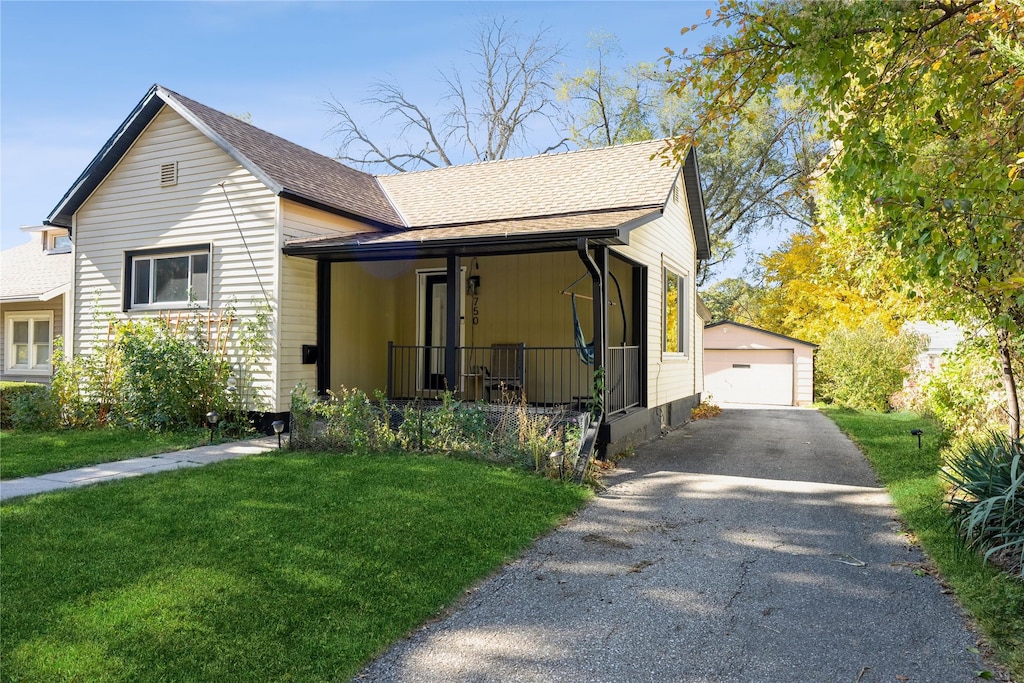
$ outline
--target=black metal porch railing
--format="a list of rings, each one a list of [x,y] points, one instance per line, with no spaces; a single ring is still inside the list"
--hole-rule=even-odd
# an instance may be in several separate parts
[[[447,389],[463,400],[494,402],[525,400],[534,406],[566,406],[587,411],[592,403],[593,367],[581,362],[574,347],[532,347],[521,344],[497,344],[487,347],[462,347],[458,349],[459,368],[457,386],[448,387],[445,369],[445,348],[439,346],[399,345],[389,342],[388,359],[387,394],[389,399],[436,398]],[[641,404],[640,347],[610,347],[606,367],[606,413],[613,414]]]

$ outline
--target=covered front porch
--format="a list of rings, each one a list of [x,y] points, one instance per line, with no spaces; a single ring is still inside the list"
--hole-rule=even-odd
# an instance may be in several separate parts
[[[344,386],[383,392],[393,401],[439,399],[444,391],[466,401],[520,403],[539,409],[591,412],[603,423],[646,405],[646,268],[611,251],[608,238],[564,237],[518,249],[508,243],[470,244],[374,254],[351,246],[327,251],[322,241],[314,242],[323,252],[304,249],[293,254],[318,258],[318,390],[322,393]]]

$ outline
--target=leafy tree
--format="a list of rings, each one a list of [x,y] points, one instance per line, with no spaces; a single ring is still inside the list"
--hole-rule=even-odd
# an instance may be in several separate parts
[[[807,110],[788,92],[760,98],[747,118],[724,134],[704,139],[699,149],[704,194],[712,245],[712,260],[699,267],[698,286],[707,281],[717,266],[733,257],[752,235],[786,223],[810,226],[816,209],[807,182],[825,151],[823,140]],[[691,90],[674,91],[669,74],[649,63],[615,66],[622,53],[614,36],[600,35],[591,40],[595,60],[578,75],[563,78],[558,97],[565,107],[566,125],[574,142],[582,147],[604,146],[660,137],[674,137],[695,125],[699,107]]]
[[[760,304],[759,299],[760,289],[739,278],[729,278],[718,282],[703,291],[700,296],[711,313],[713,322],[728,320],[739,323],[758,326]]]
[[[761,259],[764,284],[757,292],[753,325],[819,344],[836,329],[854,329],[869,322],[896,336],[908,317],[912,317],[917,307],[895,290],[891,284],[891,274],[878,271],[867,289],[854,269],[861,264],[862,257],[845,243],[836,244],[819,228],[795,232],[782,247]]]
[[[750,117],[759,100],[787,86],[822,118],[834,146],[820,178],[836,199],[837,214],[826,226],[840,237],[891,255],[912,293],[928,293],[934,313],[967,322],[982,321],[997,343],[1011,436],[1019,436],[1019,404],[1011,350],[1024,331],[1024,83],[1020,46],[1024,35],[1024,5],[1018,0],[869,0],[853,3],[837,0],[812,0],[800,3],[765,0],[722,0],[712,23],[727,30],[709,42],[698,56],[668,54],[668,66],[675,65],[673,90],[682,96],[693,88],[700,94],[697,124],[674,144],[677,156],[694,140],[724,135]]]
[[[467,153],[476,161],[501,159],[528,146],[526,137],[532,126],[550,124],[555,112],[555,94],[552,78],[562,48],[549,42],[543,28],[528,38],[517,32],[514,25],[501,18],[482,25],[476,37],[477,44],[468,51],[467,63],[472,64],[472,73],[457,69],[441,74],[443,85],[442,99],[448,102],[447,110],[435,117],[429,109],[408,99],[403,88],[396,82],[376,81],[366,102],[381,110],[379,122],[395,123],[400,146],[392,149],[386,135],[359,124],[344,103],[333,97],[323,104],[338,119],[330,132],[340,138],[338,160],[364,166],[402,172],[419,168],[447,166],[462,161]],[[569,140],[562,138],[541,151],[547,152],[564,146]]]

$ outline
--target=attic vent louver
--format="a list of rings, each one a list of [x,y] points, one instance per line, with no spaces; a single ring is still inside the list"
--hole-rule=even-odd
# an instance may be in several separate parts
[[[160,168],[160,186],[172,186],[177,184],[177,161],[174,162],[162,164]]]
[[[672,191],[672,198],[674,203],[678,204],[680,201],[680,193],[678,184],[673,186]]]

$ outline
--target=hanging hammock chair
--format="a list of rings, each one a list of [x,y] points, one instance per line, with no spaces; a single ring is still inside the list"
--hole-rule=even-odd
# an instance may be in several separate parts
[[[580,361],[588,365],[593,365],[595,360],[594,343],[586,341],[578,316],[576,301],[576,293],[571,293],[574,330],[574,339],[576,351]]]
[[[571,296],[572,303],[574,342],[577,354],[581,362],[588,365],[593,365],[595,361],[594,343],[586,341],[579,319],[576,301],[577,293],[567,291],[585,277],[586,273],[562,292]],[[626,345],[626,319],[622,291],[615,274],[608,272],[615,285],[617,290],[622,321],[623,334],[622,345]]]

